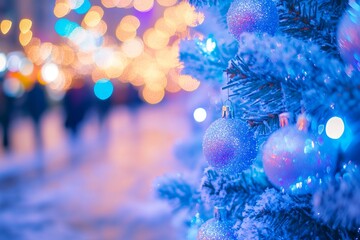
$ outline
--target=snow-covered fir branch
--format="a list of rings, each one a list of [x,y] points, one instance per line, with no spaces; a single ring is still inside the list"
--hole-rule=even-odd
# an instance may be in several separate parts
[[[328,226],[320,223],[312,216],[311,197],[307,195],[299,197],[282,193],[274,189],[266,189],[253,205],[248,204],[243,213],[243,219],[239,220],[236,225],[238,239],[312,239],[346,239],[350,235],[345,231],[332,229]]]
[[[191,209],[195,207],[195,206],[199,201],[199,194],[195,187],[184,179],[181,175],[175,175],[173,176],[165,176],[158,178],[155,184],[155,192],[158,198],[169,201],[172,205],[175,212],[183,208],[187,208]]]
[[[260,134],[267,134],[278,128],[278,114],[285,112],[297,114],[304,110],[318,121],[328,116],[329,112],[333,110],[339,101],[343,101],[344,89],[350,85],[359,86],[358,76],[349,77],[344,70],[344,66],[341,62],[322,51],[317,45],[282,36],[273,36],[244,33],[241,37],[239,50],[237,56],[232,60],[227,72],[230,76],[230,81],[224,89],[228,88],[232,90],[232,99],[237,106],[239,117],[246,120]],[[355,97],[358,93],[357,87],[348,90],[346,94]],[[352,107],[359,108],[357,105]]]
[[[208,82],[218,86],[223,85],[223,72],[228,66],[229,61],[237,51],[238,47],[237,41],[231,37],[227,30],[226,23],[224,20],[221,10],[215,7],[213,7],[202,10],[205,16],[205,22],[192,30],[192,37],[189,39],[181,41],[180,46],[180,61],[184,63],[183,66],[182,74],[188,74],[201,81]]]
[[[327,187],[317,192],[313,198],[314,212],[315,216],[332,226],[334,228],[341,228],[356,231],[360,226],[360,175],[358,166],[351,163],[345,164],[344,163],[343,170],[336,179],[334,179],[331,183],[327,184]]]
[[[321,49],[332,55],[338,56],[336,37],[336,31],[337,23],[344,11],[347,5],[348,0],[278,0],[279,25],[280,31],[292,37],[303,40],[310,41],[319,45]]]
[[[242,212],[246,204],[255,200],[259,194],[260,194],[270,185],[262,169],[252,166],[251,168],[233,176],[219,174],[214,170],[211,167],[206,169],[201,184],[201,198],[205,203],[216,206],[225,206],[233,215],[238,217],[242,215]]]

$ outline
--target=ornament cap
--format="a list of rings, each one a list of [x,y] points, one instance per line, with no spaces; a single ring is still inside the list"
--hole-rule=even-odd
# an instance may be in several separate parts
[[[300,132],[301,131],[307,132],[310,124],[310,116],[305,113],[303,113],[299,115],[297,121],[297,128]]]
[[[289,125],[289,120],[291,116],[290,112],[282,112],[284,113],[279,114],[279,123],[280,127],[284,127]]]
[[[232,119],[235,118],[234,109],[233,110],[232,102],[229,100],[228,99],[222,107],[222,118]]]
[[[219,221],[223,221],[227,220],[227,210],[223,207],[215,206],[214,209],[214,218]]]

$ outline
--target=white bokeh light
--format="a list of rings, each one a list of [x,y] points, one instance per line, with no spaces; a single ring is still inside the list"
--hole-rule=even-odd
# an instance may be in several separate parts
[[[6,70],[7,64],[7,59],[5,54],[4,53],[0,53],[0,72],[2,72]]]
[[[205,109],[203,108],[198,108],[194,111],[193,115],[196,122],[201,122],[205,121],[206,117],[207,117],[207,113]]]
[[[42,67],[41,71],[41,75],[43,79],[46,83],[50,83],[56,80],[59,75],[59,69],[57,65],[53,63],[47,63]]]
[[[339,117],[332,117],[327,121],[325,130],[328,137],[332,139],[338,139],[343,135],[345,128],[345,126],[343,120]]]

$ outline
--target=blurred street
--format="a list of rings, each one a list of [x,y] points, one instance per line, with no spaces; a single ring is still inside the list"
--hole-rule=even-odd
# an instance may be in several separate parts
[[[152,189],[155,178],[169,172],[181,171],[182,165],[173,158],[173,146],[175,141],[188,135],[191,127],[185,116],[186,109],[180,98],[158,105],[142,105],[135,109],[125,106],[118,106],[112,109],[101,124],[95,113],[90,113],[80,127],[78,136],[73,136],[63,128],[63,114],[61,108],[54,108],[45,114],[40,124],[41,140],[36,136],[32,121],[27,118],[18,118],[10,127],[11,151],[0,153],[0,239],[100,239],[149,240],[172,239],[184,239],[178,234],[181,227],[170,220],[171,212],[165,203],[155,199]]]

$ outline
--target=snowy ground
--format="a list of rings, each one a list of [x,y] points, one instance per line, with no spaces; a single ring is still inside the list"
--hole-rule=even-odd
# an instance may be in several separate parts
[[[79,139],[71,139],[62,126],[62,117],[60,109],[54,109],[43,118],[42,128],[43,150],[37,150],[32,123],[25,118],[13,123],[12,132],[13,149],[11,153],[0,152],[0,240],[5,239],[69,239],[110,240],[114,239],[135,240],[183,239],[180,225],[172,220],[170,211],[166,204],[155,199],[152,190],[153,181],[156,177],[168,172],[181,171],[181,164],[173,157],[172,148],[175,141],[188,135],[190,130],[185,110],[180,101],[174,101],[167,104],[155,106],[143,106],[136,112],[131,112],[128,108],[120,107],[114,109],[101,127],[95,117],[89,117],[83,127]]]

